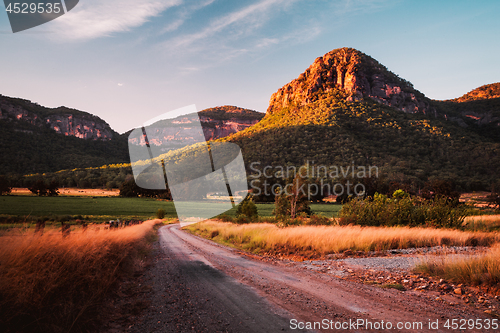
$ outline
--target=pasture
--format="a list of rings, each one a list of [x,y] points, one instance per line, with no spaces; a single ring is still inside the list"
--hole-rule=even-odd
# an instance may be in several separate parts
[[[123,219],[136,219],[145,220],[155,217],[158,209],[165,209],[165,218],[176,218],[176,212],[173,202],[148,198],[101,197],[81,196],[72,196],[40,197],[29,195],[0,196],[0,216],[6,217],[31,218],[46,217],[52,219],[59,217],[66,216],[74,218],[101,221],[118,218]],[[334,204],[311,204],[311,208],[315,214],[319,214],[328,217],[336,216],[342,206]],[[272,216],[272,212],[274,208],[274,203],[257,204],[259,216]],[[235,216],[236,208],[234,208],[225,213],[228,215]],[[209,203],[204,203],[201,205],[209,205]]]

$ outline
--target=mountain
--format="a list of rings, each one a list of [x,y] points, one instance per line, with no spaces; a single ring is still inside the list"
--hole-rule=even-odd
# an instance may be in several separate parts
[[[118,133],[114,132],[106,122],[97,116],[77,110],[64,107],[52,108],[47,108],[27,100],[9,97],[0,95],[0,120],[6,121],[13,120],[20,120],[29,123],[38,127],[50,128],[58,133],[83,139],[104,140],[110,140],[118,136]]]
[[[380,103],[408,113],[418,113],[418,112],[435,114],[436,110],[432,106],[429,99],[413,88],[412,84],[393,73],[374,59],[359,51],[348,48],[340,48],[332,51],[316,59],[310,67],[296,79],[287,84],[274,93],[271,97],[268,113],[272,113],[283,108],[292,106],[299,107],[315,102],[325,93],[339,91],[344,92],[346,101],[360,101],[365,98],[369,98]]]
[[[2,159],[0,163],[0,174],[28,174],[52,172],[69,169],[95,167],[112,164],[130,163],[128,142],[130,131],[121,135],[116,132],[102,119],[89,113],[65,107],[53,108],[48,108],[27,100],[0,95],[0,155]],[[265,114],[233,106],[223,106],[204,110],[187,118],[199,115],[206,139],[218,139],[237,132],[258,122]],[[189,138],[189,127],[185,119],[177,119],[179,123],[172,138],[177,140]],[[160,135],[163,128],[158,123],[151,125]],[[89,186],[97,181],[93,180],[86,182]],[[164,135],[164,139],[169,137]]]
[[[264,117],[263,113],[234,106],[220,106],[203,110],[199,112],[180,116],[174,119],[159,121],[151,125],[146,128],[148,133],[154,133],[154,137],[149,137],[149,143],[153,145],[161,146],[168,142],[168,145],[173,147],[177,146],[182,147],[198,142],[199,137],[193,128],[192,124],[200,122],[202,127],[204,137],[206,141],[219,139],[238,132],[256,124]],[[128,142],[137,145],[146,145],[142,133],[135,135],[129,136]]]
[[[378,181],[388,183],[395,182],[408,184],[417,189],[433,178],[454,181],[463,190],[489,189],[494,184],[500,185],[498,174],[500,167],[500,144],[497,138],[498,128],[495,118],[498,113],[498,98],[467,102],[449,101],[433,101],[417,90],[407,81],[400,78],[374,59],[353,48],[340,48],[332,51],[319,58],[296,79],[285,85],[272,95],[266,115],[257,125],[220,140],[235,142],[242,148],[248,171],[255,176],[262,176],[263,168],[268,165],[273,170],[306,164],[329,167],[352,166],[376,166],[379,171]],[[470,117],[471,105],[466,103],[474,103],[474,113],[492,130],[486,134],[475,119]]]
[[[466,94],[459,98],[445,101],[433,101],[433,105],[445,118],[455,122],[462,127],[470,130],[483,137],[500,143],[500,83],[495,83],[482,86]]]
[[[128,152],[126,140],[114,131],[110,127],[105,121],[89,113],[64,107],[54,108],[47,108],[27,100],[8,97],[0,95],[0,154],[3,158],[0,164],[0,174],[14,173],[19,174],[41,173],[81,167],[93,167],[105,164],[122,163],[128,160]]]
[[[485,100],[497,98],[500,98],[500,83],[495,83],[491,84],[487,84],[473,90],[459,98],[451,100],[457,102],[464,102],[480,100]]]

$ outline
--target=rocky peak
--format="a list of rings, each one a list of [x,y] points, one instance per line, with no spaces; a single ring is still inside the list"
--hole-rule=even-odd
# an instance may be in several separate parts
[[[414,89],[410,83],[400,78],[374,59],[361,52],[351,48],[340,48],[327,53],[323,56],[316,59],[310,67],[296,79],[285,85],[271,96],[269,107],[267,112],[271,114],[282,108],[294,105],[299,106],[313,102],[319,98],[321,92],[326,93],[333,90],[338,90],[344,93],[349,101],[358,101],[365,98],[369,98],[378,102],[395,108],[407,113],[435,113],[427,98],[421,93]]]

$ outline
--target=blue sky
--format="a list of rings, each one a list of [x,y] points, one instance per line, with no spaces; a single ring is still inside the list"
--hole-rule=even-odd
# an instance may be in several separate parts
[[[324,0],[160,0],[80,0],[78,6],[62,17],[41,26],[15,34],[11,32],[5,8],[0,4],[0,94],[28,99],[48,107],[67,106],[99,115],[121,134],[160,114],[194,103],[199,110],[220,105],[234,105],[265,112],[272,93],[304,71],[316,58],[333,49],[346,46],[355,48],[373,57],[397,74],[413,83],[414,87],[433,99],[447,99],[457,97],[481,85],[500,81],[500,67],[498,63],[500,52],[500,1],[355,0],[328,1]]]

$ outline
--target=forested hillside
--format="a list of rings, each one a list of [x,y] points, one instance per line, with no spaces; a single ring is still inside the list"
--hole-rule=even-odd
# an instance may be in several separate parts
[[[376,166],[380,169],[379,181],[405,183],[417,190],[430,180],[437,179],[448,180],[458,185],[458,189],[465,191],[484,189],[490,189],[493,185],[500,186],[500,151],[498,116],[500,111],[498,98],[462,102],[454,101],[432,101],[413,88],[411,84],[389,71],[375,60],[357,50],[344,48],[332,51],[320,58],[295,80],[286,85],[273,95],[265,118],[255,126],[224,139],[238,144],[242,147],[248,171],[253,172],[249,165],[257,161],[261,169],[265,166],[303,165],[308,161],[317,165],[336,166],[360,165],[365,166]]]

